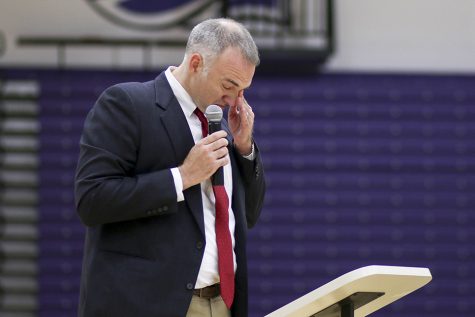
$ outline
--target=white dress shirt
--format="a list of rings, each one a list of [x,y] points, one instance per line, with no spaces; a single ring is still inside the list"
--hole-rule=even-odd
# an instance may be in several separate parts
[[[211,180],[208,179],[200,184],[202,197],[206,243],[203,258],[197,280],[195,284],[195,288],[202,288],[219,282],[218,263],[218,255],[215,231],[215,197],[212,188]],[[181,85],[172,73],[175,67],[171,66],[166,70],[165,74],[174,94],[178,101],[184,113],[192,134],[195,143],[202,139],[201,123],[198,118],[193,112],[197,107],[188,93]],[[235,244],[234,232],[235,226],[235,218],[231,207],[233,186],[232,181],[232,169],[230,163],[223,167],[224,173],[224,181],[225,189],[229,199],[229,228],[232,240],[234,268],[236,271],[236,258],[234,250]],[[171,169],[177,193],[177,201],[184,201],[182,179],[178,167]]]

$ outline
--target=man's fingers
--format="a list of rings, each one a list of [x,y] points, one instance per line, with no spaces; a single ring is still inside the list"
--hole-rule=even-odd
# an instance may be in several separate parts
[[[203,154],[209,156],[213,160],[221,159],[227,155],[228,151],[227,147],[229,143],[225,136],[227,135],[225,131],[218,131],[207,137],[202,140]]]
[[[248,126],[252,126],[254,121],[254,114],[251,107],[250,106],[244,98],[241,106],[241,122],[243,122],[246,127]]]
[[[229,142],[228,141],[226,138],[221,138],[211,143],[204,145],[208,147],[211,151],[215,151],[222,148],[226,148],[227,147]]]
[[[227,141],[225,138],[226,138],[227,134],[224,130],[220,130],[220,131],[215,132],[202,139],[203,144],[207,145],[215,142],[220,139],[223,139]]]
[[[243,96],[242,99],[242,109],[244,109],[246,113],[252,114],[253,116],[254,112],[253,114],[252,108],[244,98]]]
[[[218,162],[219,167],[222,167],[228,164],[229,162],[229,155],[228,157],[227,155],[217,160],[217,164]]]
[[[216,158],[218,159],[222,159],[222,158],[227,156],[228,152],[228,149],[226,147],[222,147],[224,148],[221,148],[213,152]]]

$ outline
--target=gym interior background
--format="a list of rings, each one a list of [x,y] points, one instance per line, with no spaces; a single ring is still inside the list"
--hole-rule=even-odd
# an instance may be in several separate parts
[[[256,137],[262,152],[268,180],[268,194],[260,223],[249,234],[250,316],[260,317],[353,269],[372,264],[429,267],[434,280],[422,289],[374,314],[383,317],[473,316],[475,287],[475,2],[469,0],[363,0],[145,1],[119,1],[1,0],[0,13],[0,315],[7,317],[55,317],[76,315],[84,231],[74,208],[73,181],[80,135],[84,117],[104,88],[121,81],[145,81],[155,78],[166,66],[179,64],[190,27],[206,17],[231,16],[250,28],[261,50],[262,62],[247,96],[256,114]]]

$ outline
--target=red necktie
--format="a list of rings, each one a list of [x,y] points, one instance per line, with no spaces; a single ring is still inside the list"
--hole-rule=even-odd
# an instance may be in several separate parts
[[[216,213],[215,222],[216,240],[218,251],[218,267],[220,278],[220,283],[221,295],[227,307],[230,308],[233,302],[234,294],[234,266],[231,235],[229,229],[229,210],[228,212],[229,200],[224,185],[224,178],[220,177],[215,179],[213,183],[213,190],[215,197],[215,205]],[[206,118],[201,110],[196,108],[194,113],[197,115],[201,123],[202,133],[203,137],[208,136],[208,123]]]

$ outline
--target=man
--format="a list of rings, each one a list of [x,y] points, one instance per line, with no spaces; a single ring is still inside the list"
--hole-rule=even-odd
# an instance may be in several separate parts
[[[170,67],[153,81],[142,83],[124,83],[108,88],[100,97],[87,117],[80,143],[80,155],[76,175],[76,204],[80,218],[87,227],[80,295],[79,316],[156,317],[247,316],[246,232],[258,219],[263,203],[265,184],[259,151],[252,138],[254,114],[244,97],[244,90],[250,86],[259,59],[257,49],[249,33],[240,23],[227,19],[215,19],[202,22],[193,29],[189,37],[183,62],[177,67]],[[202,114],[210,104],[229,108],[227,121],[221,120],[222,130],[208,135]],[[224,169],[224,192],[216,193],[210,178],[220,168]]]

